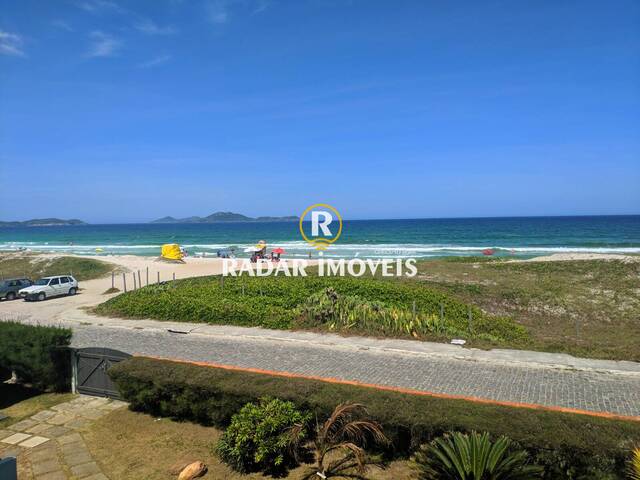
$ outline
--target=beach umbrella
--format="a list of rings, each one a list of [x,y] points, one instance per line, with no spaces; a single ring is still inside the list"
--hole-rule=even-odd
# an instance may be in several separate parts
[[[483,255],[488,256],[493,255],[495,252],[495,250],[489,248],[482,251]]]
[[[285,252],[285,250],[279,247],[278,247],[273,250],[274,255],[275,254],[284,254]]]

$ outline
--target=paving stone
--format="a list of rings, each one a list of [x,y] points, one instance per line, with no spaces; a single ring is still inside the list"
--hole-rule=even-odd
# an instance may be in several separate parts
[[[83,441],[81,435],[78,433],[72,433],[65,435],[58,438],[57,440],[59,444],[63,445],[71,443],[76,443],[81,442]]]
[[[78,418],[66,423],[64,426],[73,429],[81,429],[92,423],[91,419],[85,418]]]
[[[30,418],[37,421],[45,421],[52,417],[56,415],[56,412],[51,410],[44,410],[30,417]]]
[[[57,459],[50,459],[44,461],[36,462],[32,462],[31,466],[33,474],[37,476],[52,472],[59,471],[62,469]]]
[[[32,437],[20,443],[19,446],[25,448],[30,448],[37,447],[37,446],[49,441],[49,438],[38,436],[32,436]]]
[[[80,478],[84,478],[93,475],[101,473],[100,469],[95,462],[87,463],[71,467],[72,474]]]
[[[73,453],[67,454],[64,455],[64,460],[67,465],[71,467],[86,463],[92,462],[93,459],[90,453],[86,450],[84,451],[77,451]]]
[[[11,435],[15,434],[15,432],[7,430],[0,430],[0,440],[1,440]]]
[[[100,418],[108,413],[107,411],[98,409],[99,408],[85,409],[83,408],[82,410],[78,410],[74,412],[76,415],[81,416],[88,419],[95,420]]]
[[[109,480],[107,476],[102,473],[98,473],[85,478],[84,480]]]
[[[57,470],[59,471],[55,471],[47,473],[43,475],[39,476],[36,477],[36,480],[67,480],[67,476],[61,471],[63,470]]]
[[[51,426],[47,429],[39,432],[41,435],[53,438],[57,438],[61,436],[65,435],[71,432],[72,430],[66,427],[62,426]]]
[[[77,408],[77,405],[74,405],[68,402],[64,402],[66,403],[59,404],[52,407],[50,408],[53,410],[57,412],[58,413],[66,413],[73,410],[73,409]]]
[[[30,419],[26,419],[9,426],[8,428],[15,431],[25,431],[37,425],[39,423],[35,420]]]
[[[5,457],[18,457],[18,455],[22,452],[18,449],[15,449],[11,448],[7,449],[0,448],[0,457],[4,458]]]
[[[38,434],[39,434],[48,429],[52,427],[48,424],[44,423],[38,423],[33,427],[26,430],[25,429],[25,433]]]
[[[48,460],[57,460],[58,456],[57,449],[56,451],[55,443],[51,442],[47,442],[28,451],[27,454],[28,457],[31,462],[42,462]]]
[[[31,437],[31,435],[22,433],[14,433],[14,434],[8,437],[3,439],[2,442],[5,443],[15,445]]]
[[[47,423],[54,425],[62,425],[74,419],[76,417],[75,416],[68,413],[59,413],[54,416],[48,419]]]
[[[88,452],[87,448],[83,441],[76,441],[78,442],[68,443],[62,446],[62,451],[65,456],[74,454],[80,452]]]

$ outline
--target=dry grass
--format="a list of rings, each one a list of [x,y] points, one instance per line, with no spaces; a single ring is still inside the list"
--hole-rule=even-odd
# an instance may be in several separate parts
[[[422,262],[419,266],[419,280],[427,286],[455,295],[463,301],[473,304],[492,314],[510,316],[529,330],[531,338],[526,344],[516,345],[503,344],[499,346],[568,353],[584,357],[640,361],[640,261],[591,260],[542,262],[466,261],[437,260]],[[474,346],[496,346],[475,342]]]
[[[228,479],[265,479],[261,473],[244,475],[234,472],[219,460],[214,452],[214,447],[221,434],[221,430],[185,422],[176,422],[165,418],[159,419],[143,414],[121,409],[115,411],[93,424],[85,435],[87,445],[107,476],[121,480],[168,480],[177,478],[177,471],[184,465],[193,461],[200,460],[207,464],[209,471],[203,478],[211,480]],[[378,480],[407,480],[417,478],[407,462],[395,462],[384,471],[372,469],[367,478]],[[308,466],[302,466],[289,473],[288,479],[294,480],[301,479]]]

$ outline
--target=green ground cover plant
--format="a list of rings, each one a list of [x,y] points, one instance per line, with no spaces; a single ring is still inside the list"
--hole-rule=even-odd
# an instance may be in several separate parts
[[[322,420],[330,417],[337,403],[350,402],[367,405],[369,418],[380,423],[393,446],[388,454],[399,456],[407,455],[421,445],[449,431],[486,431],[493,439],[504,435],[511,438],[518,447],[527,450],[533,463],[544,466],[547,479],[607,479],[623,477],[632,448],[640,441],[640,423],[541,410],[525,409],[403,393],[299,378],[289,378],[200,366],[138,357],[133,357],[111,368],[109,372],[124,399],[130,402],[131,408],[154,415],[194,421],[206,425],[227,426],[232,416],[245,404],[269,396],[292,402],[299,408],[313,412]]]
[[[97,314],[136,318],[152,318],[164,320],[226,324],[283,329],[299,327],[376,335],[400,336],[443,339],[453,334],[464,334],[466,338],[479,338],[492,341],[508,341],[517,342],[527,338],[527,332],[510,318],[488,315],[481,310],[458,300],[452,295],[427,288],[416,282],[404,282],[374,278],[322,277],[312,275],[307,277],[210,277],[194,278],[150,286],[118,296],[98,306],[95,310]],[[338,324],[332,322],[310,321],[310,314],[316,306],[322,310],[328,287],[343,299],[341,311],[347,311],[347,320]],[[348,320],[366,311],[370,313],[375,308],[378,313],[355,323]]]
[[[20,381],[31,384],[41,390],[67,391],[70,386],[70,355],[68,347],[70,343],[72,334],[71,330],[56,327],[24,325],[18,322],[8,321],[0,321],[0,366],[4,369],[14,371]]]

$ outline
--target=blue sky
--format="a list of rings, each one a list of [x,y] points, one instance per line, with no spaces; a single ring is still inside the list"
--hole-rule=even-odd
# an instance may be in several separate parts
[[[323,202],[336,206],[346,218],[382,218],[640,213],[640,3],[636,1],[471,1],[463,2],[344,0],[139,0],[4,0],[0,16],[0,219],[10,220],[49,216],[80,218],[92,222],[142,222],[165,215],[190,216],[226,209],[254,216],[299,214],[309,204]]]

